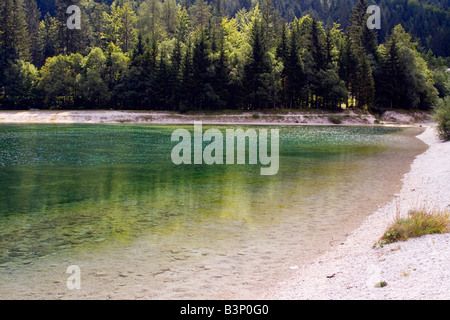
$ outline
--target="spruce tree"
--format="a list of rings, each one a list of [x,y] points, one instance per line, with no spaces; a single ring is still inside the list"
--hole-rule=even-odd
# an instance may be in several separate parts
[[[251,44],[252,48],[250,57],[244,69],[244,81],[246,88],[248,104],[250,108],[257,108],[261,110],[266,107],[267,107],[270,101],[270,94],[269,96],[270,85],[268,82],[268,76],[271,71],[271,67],[267,53],[264,49],[263,41],[264,37],[262,30],[261,22],[257,19],[254,19],[250,32],[251,34]]]
[[[14,89],[21,84],[21,66],[24,66],[23,61],[27,62],[31,61],[30,46],[30,42],[22,0],[5,0],[0,3],[0,104],[5,104],[5,107],[17,107],[17,103],[21,91]]]
[[[400,59],[400,48],[395,35],[391,35],[385,45],[385,51],[381,67],[381,71],[377,80],[377,93],[379,104],[385,105],[385,107],[398,107],[401,101],[404,97],[402,91],[404,77]]]
[[[30,46],[30,41],[24,9],[23,0],[2,0],[0,3],[0,49],[2,52],[2,56],[4,60],[19,58],[26,61],[31,61]]]
[[[281,76],[281,93],[283,104],[287,106],[289,104],[288,101],[286,82],[287,78],[287,65],[288,51],[289,53],[288,46],[287,33],[288,27],[285,23],[282,28],[281,36],[280,41],[277,47],[276,52],[277,59],[279,59],[283,64],[283,68]]]
[[[37,5],[36,0],[24,0],[24,7],[28,31],[30,39],[30,48],[31,60],[34,65],[39,67],[43,65],[43,43],[39,35],[39,28],[41,13]]]
[[[294,28],[291,32],[290,37],[289,49],[286,60],[285,65],[284,73],[286,77],[286,94],[289,108],[298,107],[303,103],[301,102],[306,102],[308,94],[306,87],[306,76],[303,65],[298,53],[298,47],[296,31]]]
[[[346,73],[344,80],[347,88],[351,96],[353,104],[359,107],[365,106],[369,107],[373,104],[375,86],[372,71],[372,67],[377,68],[378,59],[376,35],[374,31],[367,28],[367,23],[368,15],[366,11],[368,6],[366,0],[359,0],[353,9],[349,26],[347,32],[348,36],[342,57],[344,58],[341,70],[341,75],[343,70],[348,69],[343,73]]]
[[[194,99],[194,104],[195,108],[202,110],[206,106],[207,100],[207,91],[209,90],[210,82],[210,76],[209,72],[210,64],[208,44],[206,39],[206,35],[203,27],[200,31],[199,37],[194,45],[192,63],[193,63]]]
[[[194,97],[194,75],[192,57],[192,49],[189,41],[187,47],[184,57],[182,67],[182,74],[180,88],[180,94],[179,101],[180,99],[179,109],[182,113],[189,109],[191,109],[195,106]]]
[[[43,19],[40,23],[39,30],[39,38],[43,45],[42,52],[43,57],[42,64],[45,62],[46,58],[56,56],[59,47],[58,34],[58,20],[54,17],[53,17],[47,12]]]

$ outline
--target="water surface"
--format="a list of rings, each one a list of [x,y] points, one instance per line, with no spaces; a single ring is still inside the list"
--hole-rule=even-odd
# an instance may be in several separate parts
[[[229,271],[238,264],[230,257],[246,256],[242,251],[249,247],[260,256],[276,257],[276,252],[298,258],[297,263],[341,239],[381,204],[389,200],[399,189],[401,176],[408,171],[412,158],[425,150],[425,145],[414,137],[419,131],[411,128],[317,126],[311,127],[280,126],[280,166],[278,174],[271,176],[260,176],[260,165],[174,165],[169,155],[176,142],[171,142],[170,135],[179,126],[123,125],[0,125],[0,265],[2,272],[0,283],[6,297],[13,290],[26,294],[30,289],[17,278],[26,271],[36,275],[35,265],[66,266],[72,263],[70,257],[82,255],[85,262],[103,255],[109,264],[124,265],[146,252],[145,269],[151,279],[175,266],[182,260],[192,260],[192,265],[200,266],[205,262],[226,265]],[[127,258],[120,254],[123,247],[135,253]],[[166,290],[160,285],[152,297],[166,297],[155,293]],[[178,260],[181,249],[186,254]],[[224,132],[229,126],[218,126]],[[273,269],[280,265],[273,261]],[[168,280],[177,276],[168,274]],[[184,126],[192,132],[192,126]],[[133,268],[139,269],[143,262]],[[256,259],[252,268],[259,263]]]

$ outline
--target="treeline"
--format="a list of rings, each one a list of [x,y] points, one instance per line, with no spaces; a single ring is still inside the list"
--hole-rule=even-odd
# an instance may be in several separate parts
[[[174,0],[114,1],[110,4],[88,0],[56,0],[55,15],[46,14],[42,18],[36,0],[3,0],[0,4],[0,107],[4,109],[47,108],[74,109],[80,108],[175,110],[179,111],[217,109],[316,108],[337,109],[342,107],[369,108],[376,106],[409,109],[430,109],[439,95],[443,96],[450,89],[448,78],[443,71],[445,59],[434,57],[430,50],[425,56],[417,50],[418,45],[400,25],[394,27],[382,44],[378,44],[376,31],[366,28],[367,4],[361,0],[353,7],[345,33],[337,23],[328,26],[310,14],[286,23],[271,0],[253,1],[230,17],[224,12],[224,1],[210,2],[197,0],[191,5],[182,5]],[[82,10],[81,30],[67,28],[67,6],[77,4]]]

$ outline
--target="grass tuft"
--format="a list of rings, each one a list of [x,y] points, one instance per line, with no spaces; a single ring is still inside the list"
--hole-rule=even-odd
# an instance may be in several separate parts
[[[375,287],[380,288],[387,286],[387,282],[386,281],[382,281],[378,283],[375,285]]]
[[[450,232],[450,214],[448,211],[434,210],[429,211],[425,207],[418,209],[410,210],[407,217],[401,217],[398,215],[393,223],[381,238],[378,244],[382,245],[400,241],[405,241],[411,238],[418,237],[429,234],[436,234]]]

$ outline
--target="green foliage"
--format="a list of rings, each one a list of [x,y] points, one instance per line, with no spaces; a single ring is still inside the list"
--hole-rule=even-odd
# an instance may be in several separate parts
[[[102,104],[108,104],[111,98],[110,94],[104,73],[106,69],[106,57],[100,48],[93,48],[83,62],[80,75],[77,79],[81,94],[81,98],[84,100],[84,104],[91,108],[100,108]]]
[[[2,0],[0,3],[0,48],[2,56],[11,52],[11,57],[17,57],[23,60],[27,61],[31,59],[30,50],[30,41],[24,9],[22,0]]]
[[[42,44],[42,60],[38,61],[37,66],[42,67],[45,62],[47,58],[55,56],[58,49],[58,22],[56,18],[52,17],[47,13],[44,18],[44,19],[40,21],[39,30],[39,36],[41,40]]]
[[[43,63],[42,48],[42,42],[39,35],[40,23],[41,14],[38,8],[37,4],[35,0],[24,0],[24,7],[23,5],[27,25],[27,29],[29,34],[30,44],[30,54],[31,62],[35,65],[40,67]]]
[[[39,84],[40,88],[44,94],[44,103],[52,108],[73,108],[79,96],[80,92],[77,81],[77,75],[81,72],[83,57],[79,54],[72,54],[70,55],[60,55],[47,59],[45,64],[41,69],[41,80]]]
[[[343,119],[343,116],[341,115],[336,115],[330,114],[332,115],[328,115],[328,120],[334,124],[338,124],[342,123]]]
[[[32,107],[36,107],[40,101],[39,91],[36,89],[39,81],[39,73],[35,66],[28,62],[21,60],[17,60],[14,62],[10,62],[4,73],[3,81],[4,99],[9,108],[15,109],[22,106]]]
[[[268,107],[270,100],[270,79],[271,65],[268,53],[264,48],[263,40],[264,41],[261,22],[258,18],[252,21],[250,32],[252,50],[249,58],[244,70],[245,73],[244,80],[246,87],[247,104],[253,108],[257,108],[262,109]]]
[[[211,17],[212,13],[212,9],[210,4],[207,1],[203,0],[195,0],[194,4],[189,7],[189,12],[194,26],[202,28],[206,25]]]
[[[431,72],[429,71],[425,61],[420,55],[416,48],[418,44],[411,42],[411,36],[405,32],[399,24],[393,30],[385,45],[381,47],[381,64],[379,73],[377,79],[377,89],[380,94],[378,100],[378,104],[386,107],[406,109],[418,109],[429,110],[435,103],[438,93],[434,86]]]
[[[446,41],[450,36],[450,23],[449,4],[447,0],[380,0],[374,2],[382,8],[381,12],[382,28],[377,31],[379,39],[385,39],[395,25],[401,23],[407,32],[412,34],[414,38],[420,39],[420,43],[426,50],[431,49],[440,56],[450,56],[450,42]],[[308,14],[322,21],[327,25],[331,26],[333,22],[338,22],[343,28],[347,28],[351,22],[349,18],[353,8],[359,0],[329,0],[325,1],[307,0],[273,0],[271,1],[259,1],[261,9],[264,3],[272,4],[281,17],[290,22],[296,18]],[[243,8],[248,12],[258,1],[250,0],[215,0],[207,2],[210,4],[212,13],[220,12],[224,17],[232,17]],[[43,17],[48,11],[53,17],[56,11],[55,0],[38,0],[39,8]],[[177,1],[181,6],[192,7],[197,0],[181,0]],[[109,6],[114,0],[95,0],[96,3]],[[139,0],[127,0],[134,5],[137,11],[137,6],[145,1]],[[172,6],[175,0],[163,1],[164,6]],[[91,5],[94,0],[83,0],[83,4]],[[164,7],[160,14],[164,15]],[[375,1],[365,1],[370,4]],[[169,22],[166,16],[165,21]],[[117,0],[114,2],[124,2]],[[221,8],[219,12],[217,6]]]
[[[318,1],[304,0],[219,1],[133,0],[56,0],[54,4],[50,1],[20,0],[3,0],[0,7],[0,108],[27,108],[32,104],[40,104],[40,108],[101,108],[177,110],[181,111],[215,109],[246,109],[259,110],[278,107],[340,110],[344,103],[348,108],[369,109],[373,106],[409,109],[430,109],[438,95],[443,98],[449,91],[448,78],[442,70],[446,60],[434,57],[433,53],[420,54],[421,48],[401,26],[396,26],[384,43],[378,46],[376,32],[366,28],[366,1],[343,0]],[[69,30],[65,24],[67,17],[65,10],[70,3],[82,7],[82,30]],[[436,14],[448,9],[440,2],[433,0],[430,4],[439,8]],[[337,15],[341,18],[340,22],[348,27],[346,31],[334,22]],[[291,16],[288,24],[281,17]],[[433,72],[428,69],[427,62],[434,67]]]
[[[433,120],[437,122],[437,130],[440,138],[444,140],[450,140],[450,96],[446,96],[445,98],[439,99],[437,103],[434,108]]]
[[[436,69],[432,71],[433,79],[436,90],[437,89],[439,97],[442,98],[446,96],[450,96],[450,74],[449,72],[445,72],[441,70],[437,69]]]
[[[111,7],[111,14],[106,14],[106,32],[104,36],[107,42],[112,42],[116,45],[120,46],[124,52],[128,52],[133,46],[135,38],[135,30],[136,16],[135,12],[131,7],[131,6],[128,2],[124,2],[122,5],[116,2],[115,1]]]

